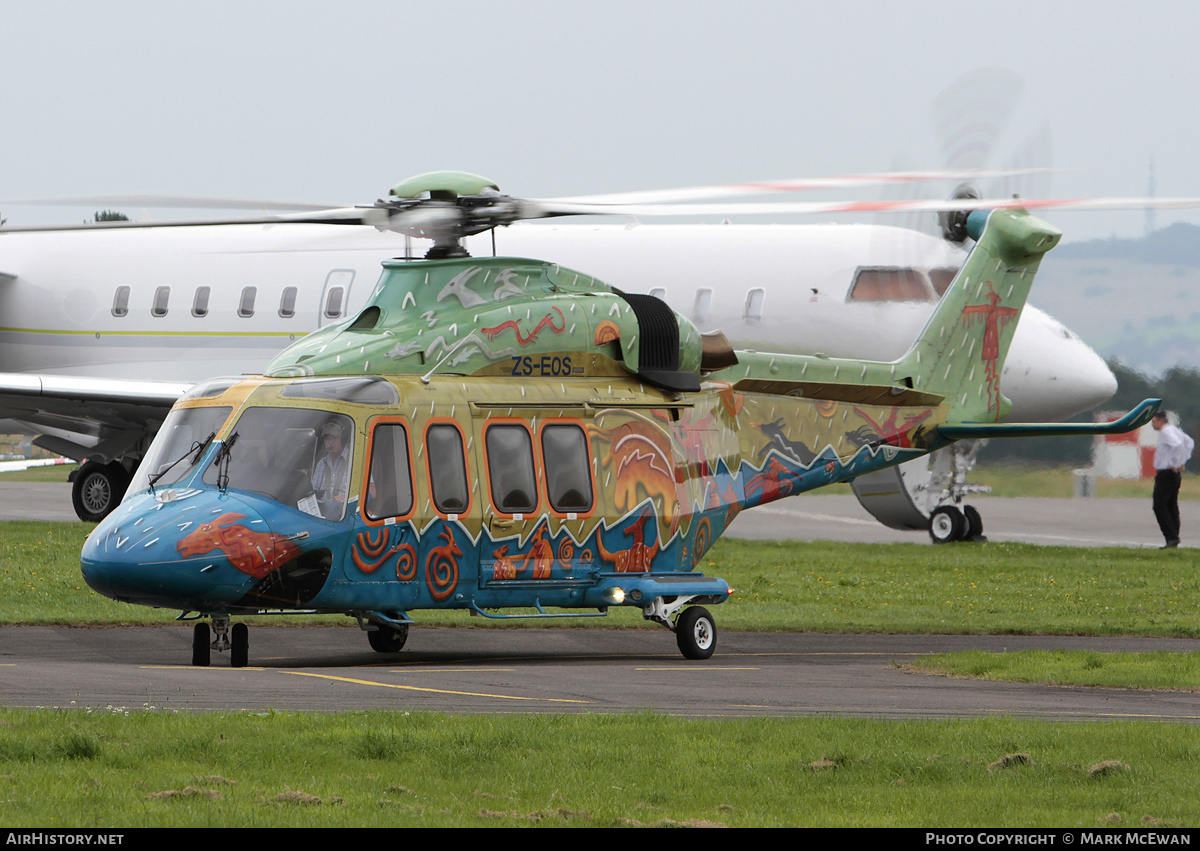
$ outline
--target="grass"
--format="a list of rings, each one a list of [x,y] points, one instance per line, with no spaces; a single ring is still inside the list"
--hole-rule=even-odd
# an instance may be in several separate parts
[[[1109,653],[1059,650],[1055,651],[1024,651],[997,653],[974,651],[926,656],[904,667],[912,672],[999,681],[1058,685],[1191,691],[1200,691],[1200,658],[1191,653],[1166,652],[1146,653]]]
[[[721,539],[706,558],[705,573],[725,578],[735,589],[734,597],[715,611],[720,628],[736,630],[956,634],[1084,634],[1200,637],[1200,566],[1189,552],[1114,548],[1043,547],[1011,543],[945,547],[898,544],[759,542]],[[168,622],[178,613],[121,604],[93,593],[81,579],[78,556],[88,524],[12,521],[0,525],[0,624],[127,624]],[[483,625],[464,613],[421,611],[413,612],[420,625]],[[645,625],[638,608],[618,608],[602,623],[607,626],[638,628]],[[295,616],[290,622],[353,625],[349,618],[338,616]],[[537,625],[594,628],[597,621],[550,620]],[[528,626],[529,621],[487,621],[487,626]]]
[[[656,715],[453,717],[430,713],[347,712],[329,715],[278,713],[175,716],[153,711],[81,712],[0,710],[0,821],[9,827],[101,827],[587,826],[846,826],[1169,827],[1200,824],[1200,798],[1193,794],[1200,741],[1190,726],[1116,722],[1088,725],[996,719],[910,723],[822,718],[796,719],[685,720]]]

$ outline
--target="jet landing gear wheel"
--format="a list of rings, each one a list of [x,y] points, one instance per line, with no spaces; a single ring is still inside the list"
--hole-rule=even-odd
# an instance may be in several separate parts
[[[963,540],[967,530],[967,520],[963,513],[956,506],[944,505],[935,509],[931,516],[929,530],[931,539],[935,545]]]
[[[248,626],[243,623],[233,624],[231,631],[231,667],[238,668],[247,666],[248,660]]]
[[[206,667],[210,665],[211,656],[210,631],[208,623],[196,623],[193,628],[192,655],[192,665]]]
[[[374,650],[381,653],[397,653],[405,646],[408,634],[408,624],[401,624],[394,627],[384,626],[368,631],[368,641]]]
[[[695,660],[709,659],[715,650],[716,638],[715,622],[708,610],[699,606],[694,606],[684,610],[677,619],[675,629],[678,647],[685,658]]]
[[[79,519],[89,522],[98,522],[106,517],[121,501],[130,482],[129,476],[122,465],[118,462],[103,464],[93,461],[87,461],[75,474],[72,491],[73,506]]]

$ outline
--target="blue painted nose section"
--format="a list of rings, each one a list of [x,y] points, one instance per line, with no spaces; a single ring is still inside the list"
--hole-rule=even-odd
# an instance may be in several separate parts
[[[271,547],[272,537],[264,519],[247,502],[211,490],[147,492],[130,497],[90,534],[81,554],[82,573],[88,585],[100,594],[120,601],[157,607],[209,611],[228,609],[258,580],[256,576],[275,566],[281,554]]]

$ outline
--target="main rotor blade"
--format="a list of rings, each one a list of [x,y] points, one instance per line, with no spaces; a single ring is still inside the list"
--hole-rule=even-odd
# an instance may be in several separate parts
[[[315,211],[350,206],[326,203],[310,203],[268,200],[240,199],[230,199],[190,196],[176,196],[141,194],[68,197],[45,199],[28,199],[0,200],[0,207],[13,205],[30,206],[87,206],[108,207],[119,206],[143,208],[199,209],[226,209]]]
[[[804,178],[633,192],[532,199],[549,204],[565,203],[608,204],[675,203],[774,192],[793,192],[823,189],[840,189],[937,181],[973,181],[1053,172],[1057,169],[1039,168],[981,169],[909,171],[855,174],[822,178]]]
[[[1173,198],[1145,197],[1141,198],[990,199],[909,200],[886,201],[747,203],[655,205],[647,204],[595,204],[536,202],[540,216],[577,215],[670,216],[803,214],[807,215],[858,212],[948,212],[965,210],[1057,208],[1067,210],[1099,210],[1184,208],[1200,206],[1200,197],[1185,197]]]
[[[77,224],[56,224],[25,226],[0,226],[0,234],[11,232],[41,232],[120,229],[138,229],[248,224],[293,224],[298,223],[321,224],[380,225],[387,221],[387,211],[374,207],[328,209],[311,212],[260,216],[140,222],[126,221],[113,221]]]

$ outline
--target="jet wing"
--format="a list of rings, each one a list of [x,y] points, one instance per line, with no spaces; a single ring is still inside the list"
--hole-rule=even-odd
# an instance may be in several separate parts
[[[78,460],[89,458],[108,461],[152,438],[176,400],[190,388],[190,383],[126,380],[68,376],[0,373],[0,419],[14,420],[25,430],[40,434],[33,443],[50,451]]]

